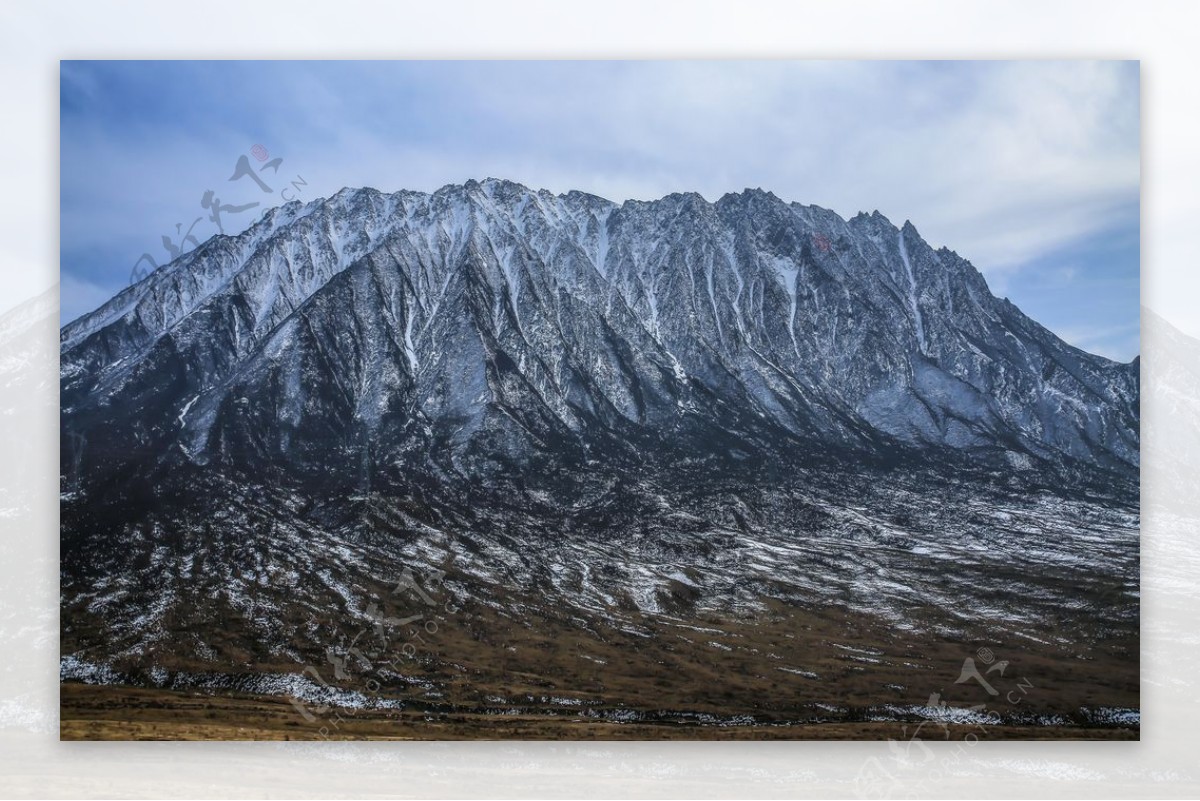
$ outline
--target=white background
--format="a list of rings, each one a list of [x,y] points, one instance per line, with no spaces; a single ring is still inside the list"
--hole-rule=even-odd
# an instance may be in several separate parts
[[[894,796],[1194,796],[1200,793],[1200,770],[1192,743],[1200,716],[1198,605],[1200,502],[1192,488],[1200,471],[1199,405],[1190,371],[1200,374],[1200,357],[1155,327],[1143,330],[1143,653],[1142,742],[1138,743],[980,743],[952,757],[954,743],[932,744],[936,757],[898,762],[886,743],[598,744],[513,743],[209,744],[58,743],[57,739],[57,377],[55,329],[49,326],[37,386],[0,386],[0,413],[30,440],[19,452],[2,453],[9,482],[0,498],[0,794],[44,796],[543,796]],[[1184,331],[1200,336],[1198,235],[1200,167],[1200,3],[1176,2],[860,0],[856,2],[468,2],[372,3],[349,0],[316,4],[209,1],[192,3],[5,3],[0,13],[0,158],[4,165],[0,212],[0,307],[7,308],[56,285],[58,273],[58,60],[84,58],[1140,58],[1143,114],[1142,303]],[[885,766],[895,783],[870,772]],[[48,402],[31,408],[30,393]]]

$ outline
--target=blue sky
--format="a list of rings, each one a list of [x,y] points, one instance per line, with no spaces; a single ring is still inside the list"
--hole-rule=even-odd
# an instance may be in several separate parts
[[[226,234],[239,231],[286,196],[310,200],[349,186],[428,190],[471,178],[502,177],[558,192],[579,189],[616,200],[657,198],[674,191],[697,191],[710,200],[747,187],[767,188],[784,199],[826,206],[845,216],[877,209],[898,225],[909,218],[931,244],[953,248],[983,272],[992,288],[1076,346],[1125,361],[1138,353],[1139,277],[1139,79],[1137,62],[861,62],[857,61],[555,62],[122,62],[61,62],[61,297],[64,322],[92,309],[127,284],[135,261],[145,252],[160,264],[168,259],[162,236],[178,244],[177,224],[201,241],[218,232],[200,201],[212,189],[224,204],[259,206],[221,215]],[[256,170],[280,157],[279,169],[256,172],[270,193],[245,178],[229,181],[242,155]],[[262,162],[250,153],[255,143],[269,151]]]

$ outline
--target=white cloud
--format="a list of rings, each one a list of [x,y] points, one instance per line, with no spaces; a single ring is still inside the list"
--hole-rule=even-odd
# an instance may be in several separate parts
[[[988,273],[1012,269],[1038,255],[1111,226],[1137,203],[1139,170],[1136,66],[1112,62],[1001,62],[960,67],[862,62],[666,62],[629,65],[516,65],[478,73],[458,64],[436,75],[476,127],[472,136],[457,130],[444,141],[399,147],[391,132],[346,130],[342,151],[364,159],[383,188],[398,188],[415,179],[426,189],[491,173],[562,192],[575,187],[616,199],[659,197],[673,191],[696,190],[710,199],[749,186],[767,187],[786,199],[829,206],[845,216],[877,208],[898,223],[910,218],[931,241],[954,248]],[[344,174],[362,173],[349,164]]]

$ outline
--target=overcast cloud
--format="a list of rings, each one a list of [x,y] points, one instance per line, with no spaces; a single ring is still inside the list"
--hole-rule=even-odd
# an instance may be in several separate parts
[[[226,203],[261,203],[249,212],[223,215],[227,234],[241,230],[280,198],[278,189],[302,175],[301,200],[327,196],[346,186],[426,190],[472,178],[502,177],[558,192],[580,189],[616,200],[657,198],[674,191],[697,191],[711,201],[749,186],[767,188],[782,198],[829,207],[845,217],[877,209],[898,225],[909,219],[932,245],[947,245],[977,265],[992,287],[1075,345],[1125,361],[1138,349],[1139,85],[1136,62],[713,62],[63,62],[61,72],[62,317],[66,321],[90,310],[127,283],[133,263],[143,252],[165,261],[161,239],[205,216],[192,230],[201,241],[217,232],[199,201],[210,188]],[[247,179],[229,182],[235,164],[256,143],[282,159],[278,173],[261,173],[273,193],[263,193]]]

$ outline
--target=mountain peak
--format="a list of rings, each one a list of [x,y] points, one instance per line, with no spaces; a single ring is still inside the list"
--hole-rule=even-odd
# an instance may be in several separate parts
[[[689,422],[761,442],[821,443],[821,447],[873,453],[937,448],[1089,463],[1106,469],[1131,470],[1137,461],[1136,387],[1107,361],[1081,354],[990,293],[974,271],[947,270],[908,220],[900,233],[878,210],[845,223],[832,212],[782,202],[772,193],[752,188],[710,204],[696,192],[675,193],[657,201],[616,204],[577,190],[559,195],[492,178],[442,187],[431,195],[345,188],[327,201],[281,207],[245,233],[204,244],[62,331],[63,403],[86,417],[124,398],[132,409],[162,408],[159,430],[193,461],[227,458],[234,441],[252,453],[300,460],[309,429],[339,437],[398,425],[397,448],[423,426],[451,438],[447,453],[464,455],[484,437],[499,437],[507,459],[528,453],[530,437],[588,441],[588,433],[629,426],[651,438],[678,425],[679,410],[704,401],[715,405]],[[1056,409],[1029,406],[1027,399],[1049,392],[1079,400]],[[750,409],[751,418],[729,418],[727,409]]]

